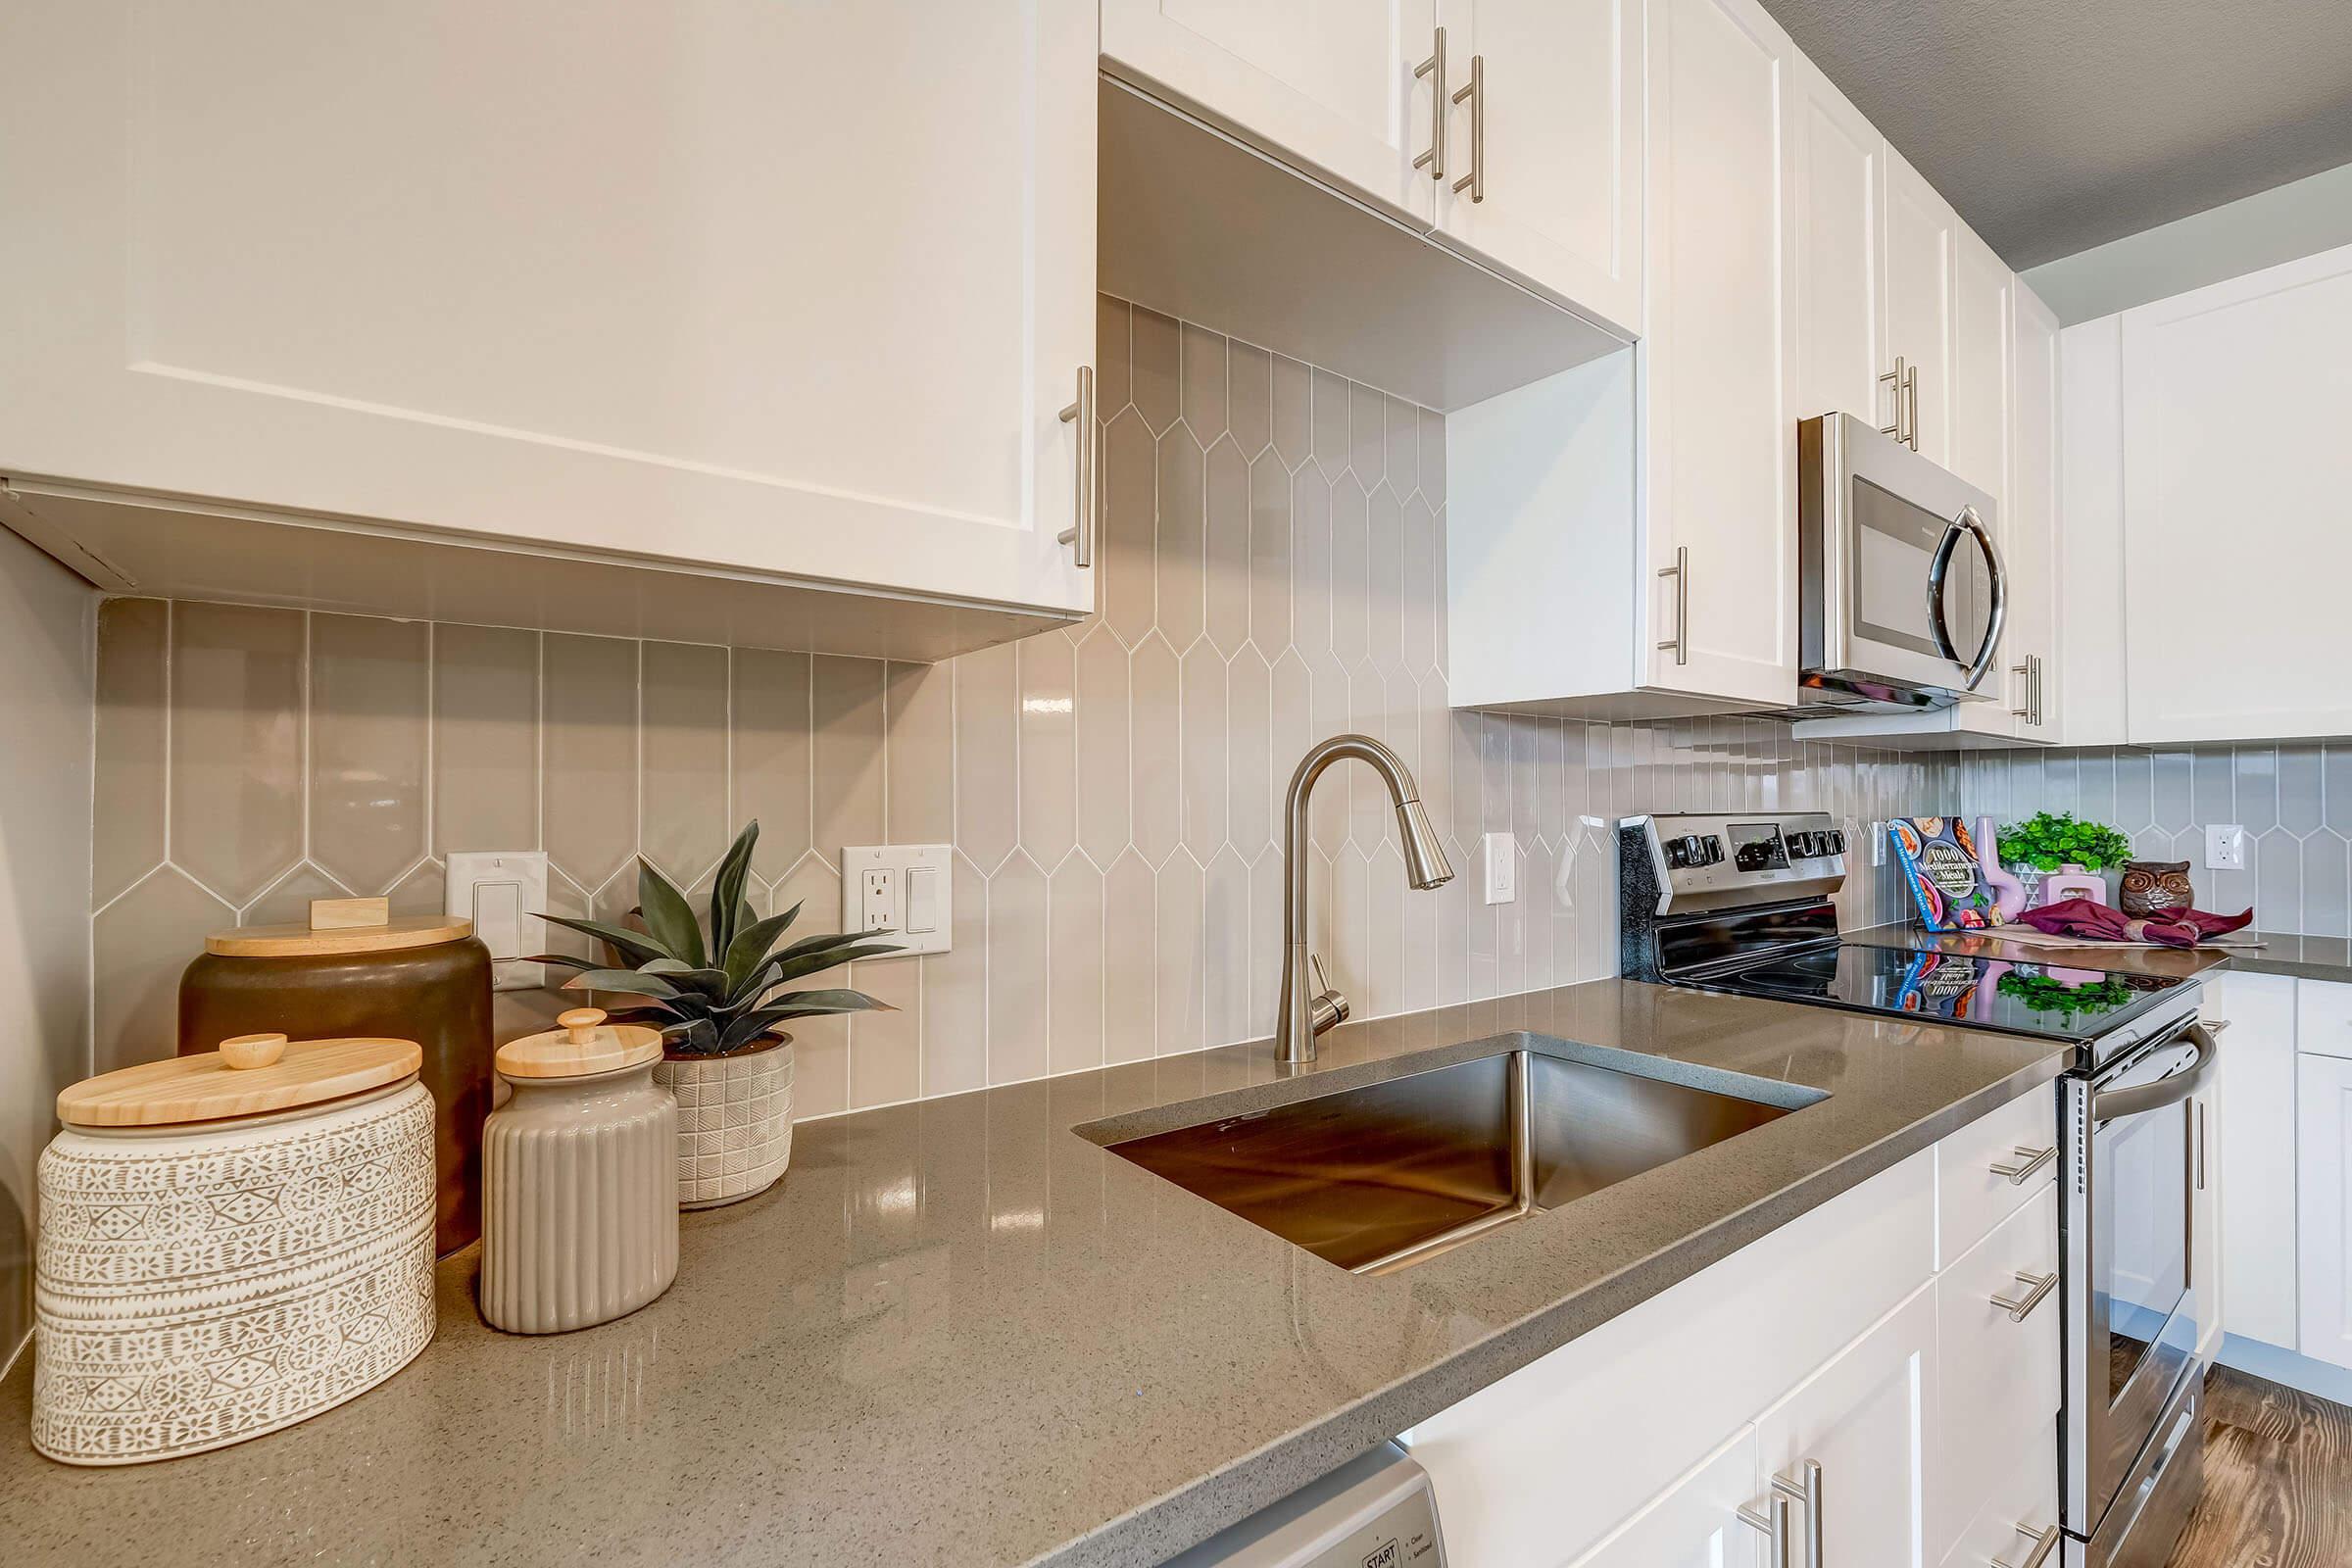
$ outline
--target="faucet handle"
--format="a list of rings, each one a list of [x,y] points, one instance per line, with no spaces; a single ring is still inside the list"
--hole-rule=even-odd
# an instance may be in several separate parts
[[[1348,1000],[1330,986],[1319,957],[1310,953],[1307,957],[1313,974],[1315,992],[1309,1004],[1311,1031],[1317,1036],[1348,1018],[1350,1010]]]

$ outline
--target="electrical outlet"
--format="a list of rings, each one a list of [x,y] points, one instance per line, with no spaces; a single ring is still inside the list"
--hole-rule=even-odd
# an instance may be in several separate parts
[[[2247,836],[2244,826],[2233,824],[2209,824],[2205,830],[2206,848],[2205,864],[2208,869],[2236,870],[2245,868],[2247,861]]]
[[[539,916],[547,906],[548,860],[543,852],[452,852],[447,858],[445,873],[445,913],[467,917],[494,959],[493,990],[509,991],[538,988],[547,983],[546,965],[518,961],[521,956],[548,952],[545,924]]]
[[[849,933],[875,931],[891,933],[883,939],[904,951],[889,957],[952,951],[952,847],[945,845],[893,845],[874,847],[847,847],[842,850],[842,930]]]
[[[1491,833],[1484,836],[1482,847],[1484,866],[1484,902],[1489,906],[1515,902],[1516,852],[1514,836],[1508,833]]]
[[[1869,836],[1870,842],[1869,864],[1874,867],[1882,866],[1886,863],[1886,824],[1883,821],[1873,821],[1870,826]]]

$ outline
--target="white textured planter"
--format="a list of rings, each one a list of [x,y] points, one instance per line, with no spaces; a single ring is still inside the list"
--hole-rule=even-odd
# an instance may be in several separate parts
[[[717,1206],[747,1199],[770,1187],[787,1169],[792,1136],[794,1051],[788,1038],[771,1047],[736,1055],[663,1059],[654,1068],[656,1081],[670,1090],[678,1104],[677,1160],[679,1204],[683,1209]]]
[[[41,1219],[35,1288],[36,1339],[31,1442],[46,1456],[78,1465],[125,1465],[213,1449],[285,1427],[349,1399],[388,1378],[420,1351],[434,1333],[434,1105],[427,1092],[413,1081],[342,1102],[209,1127],[61,1132],[38,1162]]]

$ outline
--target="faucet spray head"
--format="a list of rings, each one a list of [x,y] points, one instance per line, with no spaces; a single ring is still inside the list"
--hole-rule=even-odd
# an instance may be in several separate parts
[[[1415,797],[1398,803],[1396,809],[1403,859],[1408,880],[1415,889],[1425,891],[1434,889],[1451,879],[1453,872],[1421,802]]]

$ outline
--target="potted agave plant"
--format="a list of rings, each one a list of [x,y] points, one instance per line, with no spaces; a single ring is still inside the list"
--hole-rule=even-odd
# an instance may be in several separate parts
[[[542,918],[601,941],[631,968],[551,954],[537,960],[574,968],[567,989],[634,994],[642,1003],[611,1011],[612,1019],[660,1028],[665,1053],[654,1075],[677,1099],[679,1194],[682,1208],[712,1207],[750,1198],[776,1182],[788,1165],[792,1127],[793,1056],[787,1023],[798,1018],[884,1008],[891,1005],[852,989],[784,990],[787,985],[849,961],[897,952],[897,946],[870,940],[881,933],[818,934],[778,948],[801,906],[759,919],[744,893],[759,827],[755,819],[737,838],[718,866],[711,895],[708,937],[682,894],[641,858],[637,915],[645,929],[544,913]]]

